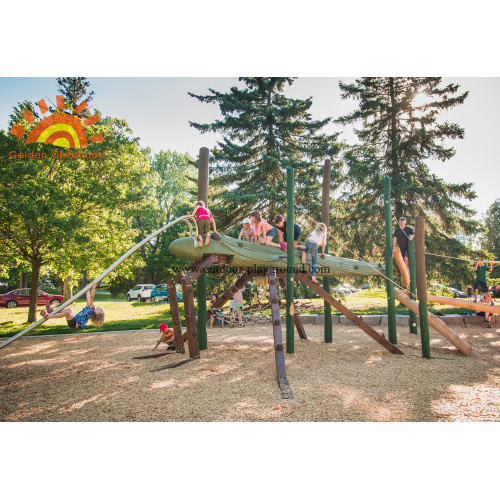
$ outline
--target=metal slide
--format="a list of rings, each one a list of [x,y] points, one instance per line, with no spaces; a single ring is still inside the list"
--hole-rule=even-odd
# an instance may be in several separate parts
[[[153,233],[137,244],[116,261],[98,277],[94,281],[99,282],[101,281],[125,260],[153,238],[178,222],[186,222],[190,229],[191,236],[193,236],[191,224],[188,219],[193,218],[189,215],[185,215],[172,221]],[[7,340],[0,345],[0,349],[1,349],[33,330],[49,319],[53,313],[55,314],[63,310],[85,294],[90,288],[91,290],[92,282],[89,284],[68,300],[55,309],[47,318],[42,318],[29,326],[25,329]],[[195,221],[196,237],[199,235]]]

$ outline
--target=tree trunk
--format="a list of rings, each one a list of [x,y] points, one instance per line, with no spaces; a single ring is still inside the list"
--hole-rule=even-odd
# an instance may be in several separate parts
[[[85,271],[82,271],[82,277],[80,281],[80,290],[84,288],[86,286],[87,282],[87,270],[83,270]]]
[[[64,303],[72,297],[72,277],[68,277],[64,279],[63,284],[63,291]]]
[[[39,284],[39,280],[41,265],[41,260],[31,260],[31,281],[30,288],[31,286],[30,295],[30,301],[28,317],[28,323],[36,322],[37,296],[37,292]]]

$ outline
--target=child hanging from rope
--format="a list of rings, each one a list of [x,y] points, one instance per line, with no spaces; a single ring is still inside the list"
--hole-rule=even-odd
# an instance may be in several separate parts
[[[187,214],[197,218],[196,219],[198,229],[198,233],[199,246],[203,248],[203,239],[205,236],[205,247],[210,243],[210,223],[213,223],[214,232],[216,232],[216,225],[212,215],[209,209],[205,205],[203,201],[197,201],[195,205],[194,210],[192,214]]]
[[[312,275],[311,279],[314,283],[318,284],[316,277],[317,262],[318,254],[318,249],[320,245],[322,248],[322,258],[325,258],[325,250],[327,239],[327,226],[323,223],[319,223],[316,227],[314,231],[306,238],[305,245],[305,249],[302,254],[302,264],[306,264],[307,252],[311,252],[312,264]]]
[[[47,302],[46,307],[47,311],[42,310],[40,314],[46,319],[66,317],[68,327],[84,329],[89,320],[95,327],[99,328],[103,325],[105,316],[103,309],[99,307],[95,307],[93,302],[97,283],[93,281],[92,286],[92,292],[87,291],[86,296],[87,306],[75,315],[74,316],[71,309],[67,308],[60,312],[52,315],[53,308]]]
[[[174,334],[174,330],[168,327],[167,323],[162,323],[159,328],[161,335],[155,346],[152,350],[153,351],[158,347],[160,343],[164,342],[167,343],[167,350],[175,350],[175,346],[173,344]]]

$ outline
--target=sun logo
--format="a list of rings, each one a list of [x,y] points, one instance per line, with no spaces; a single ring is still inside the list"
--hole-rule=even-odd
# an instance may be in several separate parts
[[[73,110],[74,116],[64,113],[53,114],[44,118],[34,126],[26,139],[25,143],[41,142],[65,148],[83,148],[87,147],[89,143],[83,126],[81,120],[76,116],[89,106],[84,100]],[[17,124],[11,128],[10,132],[21,140],[26,131],[21,125]],[[61,111],[65,110],[64,96],[56,95],[57,109]],[[94,114],[82,122],[87,126],[89,126],[99,121],[98,115]],[[37,104],[42,115],[49,110],[43,98]],[[35,116],[27,109],[23,115],[31,125],[35,120]],[[94,143],[103,141],[103,134],[90,137],[90,142]]]

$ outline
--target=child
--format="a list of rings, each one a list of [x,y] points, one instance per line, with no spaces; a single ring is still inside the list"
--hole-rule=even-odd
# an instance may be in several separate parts
[[[237,311],[239,323],[240,326],[243,326],[243,320],[242,316],[244,301],[242,291],[243,293],[243,289],[238,288],[237,292],[234,293],[233,298],[233,305],[235,313]],[[233,323],[234,318],[235,320],[235,315],[233,312],[233,315],[231,319],[231,326]],[[232,284],[236,286],[236,281]]]
[[[213,307],[215,303],[218,298],[218,294],[213,294],[209,306],[212,311],[212,314],[210,318],[210,328],[214,327],[213,326],[214,320],[216,319],[221,322],[221,325],[223,329],[224,327],[224,320],[223,316],[222,311],[221,309],[214,309]]]
[[[187,214],[195,217],[196,215],[196,220],[198,228],[198,233],[199,246],[203,248],[203,237],[205,237],[205,247],[210,243],[210,221],[213,224],[214,232],[216,232],[216,225],[212,215],[209,209],[205,207],[204,201],[197,201],[195,205],[194,210],[192,214]]]
[[[46,307],[47,311],[41,311],[41,315],[46,319],[55,318],[66,318],[68,326],[71,328],[79,328],[83,330],[88,322],[90,320],[94,327],[100,328],[103,325],[105,316],[103,309],[99,307],[95,307],[93,303],[97,282],[92,282],[92,294],[88,290],[86,296],[87,302],[87,306],[74,316],[72,310],[68,308],[58,313],[51,315],[53,310],[47,302]]]
[[[244,237],[246,241],[253,242],[254,242],[255,238],[255,231],[252,227],[251,225],[251,221],[249,218],[245,218],[242,222],[243,226],[238,237],[239,241],[240,240]]]
[[[302,263],[305,264],[306,262],[306,255],[308,251],[311,252],[312,262],[312,276],[311,278],[314,283],[319,284],[315,277],[316,275],[317,261],[318,249],[321,244],[322,248],[322,257],[325,258],[325,250],[327,238],[327,229],[325,223],[319,223],[314,231],[306,238],[305,245],[305,249],[302,254]]]
[[[488,323],[487,324],[487,328],[491,328],[491,318],[493,315],[492,313],[481,311],[479,311],[475,313],[478,316],[483,316],[485,317],[484,322]],[[481,298],[479,302],[488,303],[489,303],[489,299],[485,296]]]
[[[163,342],[167,343],[167,350],[175,350],[175,346],[173,344],[174,334],[174,330],[168,327],[167,323],[162,323],[159,328],[160,330],[161,335],[156,345],[152,350],[153,351],[158,347],[161,342]]]
[[[279,244],[282,249],[285,250],[287,249],[287,222],[282,215],[275,215],[274,222],[278,230]],[[296,224],[294,224],[294,249],[303,249],[306,247],[298,245],[298,240],[301,234],[301,228]]]
[[[492,272],[493,268],[493,265],[490,261],[489,266],[483,265],[482,258],[478,257],[474,264],[474,269],[476,273],[476,279],[474,287],[475,298],[473,302],[477,302],[479,287],[488,301],[491,302],[491,305],[494,305],[487,283],[487,279],[486,274],[487,271]]]
[[[251,222],[252,222],[255,233],[255,238],[257,239],[257,243],[266,245],[271,246],[280,247],[280,245],[272,242],[272,239],[276,236],[277,232],[276,228],[273,228],[266,220],[261,217],[261,211],[253,211],[250,215]],[[261,239],[261,234],[264,236]]]

